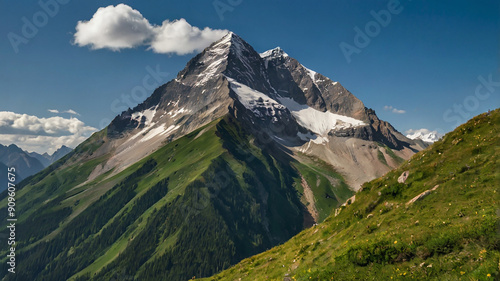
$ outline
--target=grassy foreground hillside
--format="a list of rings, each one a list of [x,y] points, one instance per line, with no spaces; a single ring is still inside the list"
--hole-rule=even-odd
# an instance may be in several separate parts
[[[500,109],[479,115],[447,135],[427,149],[415,155],[398,168],[377,179],[367,183],[356,195],[355,201],[339,209],[322,223],[300,233],[287,242],[268,251],[246,259],[234,266],[206,280],[394,280],[412,279],[443,280],[500,280],[500,200],[500,167],[498,161],[500,153]],[[398,179],[404,171],[410,171],[405,183],[399,183]],[[414,200],[418,195],[422,195],[419,200]]]

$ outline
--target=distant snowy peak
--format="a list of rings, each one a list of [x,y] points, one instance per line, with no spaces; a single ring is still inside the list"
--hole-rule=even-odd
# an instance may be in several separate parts
[[[280,47],[275,47],[277,48],[271,49],[269,50],[259,54],[262,59],[263,59],[266,70],[267,69],[270,61],[279,61],[277,60],[286,61],[289,57],[289,55],[283,51]]]
[[[264,52],[262,53],[260,53],[261,58],[266,59],[270,59],[280,57],[286,57],[290,56],[286,53],[279,47],[279,46],[275,48]]]
[[[405,132],[407,133],[406,137],[410,138],[411,139],[420,139],[423,141],[432,143],[439,140],[440,139],[442,135],[440,134],[436,131],[431,131],[427,129],[421,129],[415,130],[411,129]]]

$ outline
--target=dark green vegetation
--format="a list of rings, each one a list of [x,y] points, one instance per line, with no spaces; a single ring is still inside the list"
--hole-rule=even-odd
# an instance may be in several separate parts
[[[389,157],[393,159],[393,161],[399,165],[400,164],[404,162],[404,159],[396,155],[392,149],[386,145],[382,143],[378,142],[379,147],[383,148],[385,152]],[[384,155],[379,149],[377,153],[378,160],[384,164],[387,165],[387,160]]]
[[[110,171],[90,181],[86,181],[94,169],[108,160],[111,154],[96,157],[96,150],[107,141],[105,130],[95,134],[68,155],[51,166],[21,183],[16,196],[18,220],[16,252],[17,258],[16,274],[7,275],[6,280],[131,280],[185,280],[195,276],[210,276],[246,258],[284,242],[304,229],[305,219],[308,215],[304,202],[303,177],[313,192],[320,221],[328,216],[332,210],[352,194],[341,177],[323,162],[299,155],[300,162],[275,145],[260,143],[241,127],[233,118],[226,117],[174,141],[112,177]],[[6,193],[1,193],[0,212],[6,213]],[[1,273],[6,274],[6,259],[3,257]],[[2,246],[1,257],[7,254]]]
[[[402,279],[433,280],[500,280],[500,167],[498,162],[500,154],[500,109],[479,115],[446,136],[427,149],[415,155],[401,166],[382,177],[364,184],[363,189],[357,193],[355,202],[339,209],[340,213],[327,218],[323,223],[303,231],[284,244],[258,255],[251,257],[207,280],[288,280],[398,280]],[[397,179],[405,171],[409,171],[409,176],[405,183],[398,183]],[[431,191],[424,197],[410,204],[409,201],[426,191]]]

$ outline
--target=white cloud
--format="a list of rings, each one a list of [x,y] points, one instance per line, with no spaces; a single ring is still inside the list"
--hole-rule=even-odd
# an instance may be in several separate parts
[[[147,19],[138,11],[125,4],[120,4],[116,6],[111,5],[106,7],[99,8],[89,21],[78,21],[76,28],[76,32],[74,35],[74,44],[81,46],[88,46],[92,49],[98,49],[107,48],[116,51],[127,48],[132,48],[143,45],[147,46],[156,53],[173,53],[182,55],[202,50],[213,42],[220,38],[228,32],[227,30],[219,30],[206,27],[203,30],[191,25],[183,18],[173,21],[165,20],[161,26],[155,25],[151,25]]]
[[[97,49],[108,48],[116,51],[125,48],[131,48],[142,45],[153,36],[153,28],[146,18],[145,19],[139,11],[133,9],[129,6],[124,4],[118,4],[120,5],[103,7],[99,8],[89,21],[78,21],[76,28],[76,32],[74,36],[74,43],[80,46],[84,46],[88,45],[93,49]]]
[[[63,145],[74,148],[88,138],[88,136],[75,135],[63,136],[41,136],[29,135],[7,134],[0,134],[0,144],[6,145],[15,144],[19,147],[29,152],[36,152],[42,154],[46,152],[49,154],[51,154]]]
[[[80,114],[75,111],[71,109],[67,110],[62,112],[65,113],[67,113],[80,116]]]
[[[157,53],[175,53],[179,55],[183,55],[197,51],[201,51],[212,43],[225,35],[229,31],[225,30],[215,30],[205,27],[202,31],[197,27],[190,25],[185,19],[181,18],[180,20],[176,20],[171,22],[167,20],[163,22],[161,26],[155,28],[155,38],[151,41],[150,49]]]
[[[90,126],[86,126],[83,122],[76,118],[65,118],[58,116],[47,118],[41,118],[36,116],[5,111],[0,111],[0,144],[8,145],[13,143],[26,150],[31,151],[35,151],[40,153],[47,152],[51,153],[62,145],[74,148],[94,132],[98,130]]]
[[[75,111],[71,109],[63,111],[60,111],[56,109],[48,109],[49,112],[57,114],[60,113],[67,113],[80,116],[80,114]]]
[[[388,105],[384,106],[384,110],[386,111],[390,111],[397,114],[403,114],[407,112],[405,110],[401,110],[393,107],[394,106],[386,106]]]
[[[420,139],[427,142],[434,142],[440,139],[444,134],[437,131],[438,130],[430,131],[431,130],[424,128],[420,128],[422,129],[411,129],[406,131],[405,133],[408,138],[413,139]]]

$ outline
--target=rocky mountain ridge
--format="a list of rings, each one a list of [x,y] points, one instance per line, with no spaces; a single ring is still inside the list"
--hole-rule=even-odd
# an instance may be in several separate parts
[[[152,96],[136,107],[124,112],[113,120],[107,129],[107,144],[97,151],[97,155],[102,155],[113,149],[115,155],[103,166],[96,170],[95,176],[114,169],[114,173],[121,171],[131,164],[159,148],[164,144],[228,114],[233,115],[262,138],[270,138],[293,150],[307,153],[324,150],[316,145],[326,146],[333,139],[332,143],[339,139],[353,138],[381,144],[397,151],[398,157],[407,158],[413,153],[423,148],[427,144],[409,139],[400,133],[388,123],[378,119],[374,111],[365,107],[363,103],[339,83],[332,80],[303,66],[279,47],[260,54],[236,34],[229,33],[189,61],[184,69],[171,81],[155,90]],[[394,166],[377,169],[377,172],[369,173],[367,178],[350,180],[357,188],[365,180],[372,178]],[[346,165],[326,157],[321,158],[336,167]],[[348,170],[359,170],[358,164],[351,161]],[[372,156],[377,157],[378,152],[371,152]],[[370,160],[361,160],[367,164]]]

